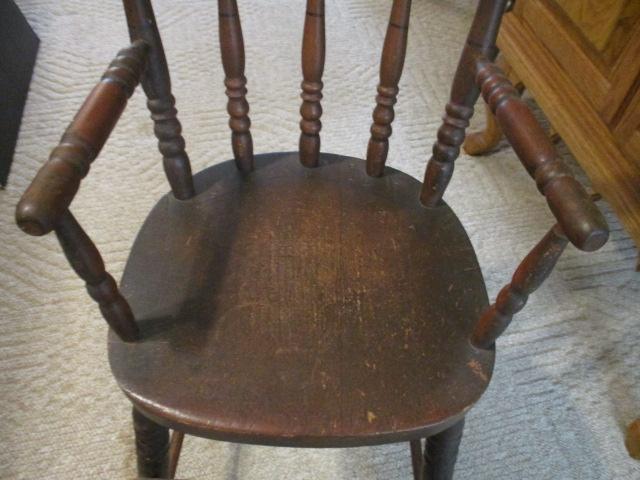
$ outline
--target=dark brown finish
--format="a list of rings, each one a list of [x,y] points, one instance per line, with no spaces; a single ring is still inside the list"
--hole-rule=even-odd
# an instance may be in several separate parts
[[[146,57],[147,46],[144,42],[136,41],[131,46],[120,51],[103,76],[101,81],[91,92],[67,129],[59,144],[52,152],[48,162],[44,164],[22,197],[16,209],[17,224],[26,232],[32,235],[43,235],[53,230],[61,216],[66,212],[79,188],[81,180],[87,175],[91,162],[96,158],[118,120],[140,77]]]
[[[452,480],[456,461],[465,423],[464,418],[462,419],[447,429],[433,436],[427,438],[425,449],[425,467],[424,474],[425,480]]]
[[[376,99],[377,104],[373,113],[374,122],[371,127],[371,137],[369,141],[367,153],[367,173],[372,176],[379,176],[383,174],[389,147],[389,138],[392,133],[391,124],[394,118],[394,108],[399,90],[398,86],[402,73],[406,53],[411,4],[411,0],[394,0],[389,23],[384,43],[380,68],[380,82]]]
[[[253,169],[253,144],[250,132],[249,105],[246,99],[247,90],[246,85],[247,81],[244,75],[245,65],[244,45],[239,14],[236,0],[218,0],[220,49],[225,76],[226,93],[229,98],[227,108],[230,116],[229,125],[232,131],[232,147],[237,166],[241,171],[248,172]]]
[[[167,471],[168,473],[167,478],[174,479],[176,474],[177,469],[182,447],[184,439],[184,433],[174,430],[171,435],[170,443],[169,448],[169,454],[168,467]]]
[[[149,419],[135,408],[133,408],[133,423],[136,440],[136,445],[138,472],[139,477],[146,478],[167,478],[168,472],[168,458],[169,436],[168,430]]]
[[[0,91],[3,95],[0,99],[0,186],[6,186],[20,127],[23,112],[39,45],[39,39],[29,25],[18,7],[13,0],[0,1]]]
[[[43,234],[54,229],[73,268],[84,281],[110,325],[109,359],[115,379],[132,402],[140,475],[145,477],[174,476],[185,433],[237,442],[306,447],[339,447],[410,441],[414,479],[451,479],[466,414],[489,385],[495,357],[495,340],[547,276],[569,240],[584,250],[595,250],[607,240],[607,225],[579,185],[566,171],[499,71],[489,61],[496,56],[495,39],[506,0],[481,0],[456,73],[450,100],[423,186],[410,176],[384,166],[397,88],[404,58],[410,2],[395,0],[382,59],[380,84],[368,161],[320,153],[322,74],[324,59],[324,1],[308,0],[304,34],[300,152],[256,155],[256,173],[245,175],[254,165],[244,74],[244,49],[236,0],[219,0],[221,46],[235,159],[206,169],[192,178],[171,93],[169,73],[149,0],[124,0],[133,46],[122,52],[90,97],[18,206],[17,223],[30,234]],[[481,89],[520,158],[534,178],[559,222],[522,262],[511,281],[490,307],[477,259],[463,226],[442,198]],[[162,197],[143,224],[127,261],[120,291],[96,249],[68,209],[78,186],[118,118],[141,73],[173,192]],[[150,65],[143,71],[146,47],[150,47]],[[420,438],[427,438],[423,455]],[[170,443],[168,429],[175,430]]]
[[[525,168],[535,180],[539,190],[545,196],[550,208],[570,241],[581,250],[592,251],[599,249],[608,240],[608,227],[604,218],[587,193],[559,158],[553,145],[546,134],[516,90],[499,68],[491,62],[480,60],[477,67],[477,83],[481,88],[483,97],[495,115],[500,126]]]
[[[414,480],[424,480],[424,464],[423,451],[422,446],[421,439],[410,440],[410,447],[412,463],[412,469]]]
[[[163,47],[151,2],[150,0],[123,0],[131,40],[144,40],[150,47],[149,60],[148,65],[144,72],[141,82],[148,99],[147,104],[154,122],[154,132],[158,140],[158,148],[163,157],[163,166],[174,195],[179,199],[189,199],[194,193],[190,161],[185,149],[185,141],[181,134],[182,128],[177,116],[174,96],[172,95],[170,75]]]
[[[322,80],[325,58],[325,39],[324,0],[307,0],[302,49],[302,64],[303,80],[301,86],[302,90],[301,97],[303,101],[300,111],[302,118],[300,123],[301,133],[299,142],[300,162],[307,167],[314,167],[318,165],[320,154],[320,133],[322,126],[320,119],[322,112],[321,102],[323,85]]]
[[[550,274],[568,242],[566,237],[559,225],[555,225],[525,258],[516,271],[510,284],[504,287],[499,294],[495,302],[481,317],[472,337],[472,343],[480,348],[491,348],[497,338],[501,335],[511,322],[513,315],[521,310],[525,305],[529,295],[537,289]]]
[[[114,332],[124,341],[134,341],[138,339],[139,332],[128,303],[122,296],[113,277],[105,271],[104,263],[96,247],[78,223],[69,210],[66,210],[56,224],[55,231],[66,257],[74,270],[86,283],[86,287],[89,294],[99,305],[101,313]]]
[[[195,176],[197,195],[189,202],[178,202],[166,195],[154,209],[136,239],[120,286],[130,301],[144,340],[133,346],[111,336],[109,346],[111,367],[118,382],[137,407],[169,428],[217,439],[276,445],[330,447],[412,440],[438,431],[464,414],[486,388],[492,371],[494,351],[473,349],[468,342],[476,319],[489,306],[480,271],[468,237],[449,206],[426,210],[416,201],[421,183],[392,168],[382,179],[367,177],[362,160],[323,154],[318,169],[301,168],[297,153],[257,155],[255,176],[238,175],[230,162],[209,168]]]
[[[421,195],[421,201],[425,206],[434,207],[439,204],[453,173],[454,163],[460,153],[460,149],[465,137],[465,132],[473,113],[473,108],[479,96],[479,90],[473,78],[475,70],[475,59],[481,55],[493,59],[497,54],[495,43],[498,31],[507,0],[480,0],[476,12],[453,82],[450,99],[446,107],[443,123],[438,131],[437,140],[433,148],[433,154],[428,163]]]

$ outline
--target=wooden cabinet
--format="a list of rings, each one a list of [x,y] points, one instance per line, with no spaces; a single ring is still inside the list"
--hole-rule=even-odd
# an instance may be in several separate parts
[[[638,246],[640,246],[640,0],[516,0],[512,11],[505,15],[498,41],[503,57],[512,72],[528,89],[592,181],[593,185],[611,205]]]

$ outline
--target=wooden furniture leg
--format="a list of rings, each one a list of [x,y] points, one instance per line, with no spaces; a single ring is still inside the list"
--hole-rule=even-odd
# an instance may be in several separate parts
[[[486,125],[485,129],[477,132],[469,133],[466,137],[463,146],[464,151],[468,154],[474,156],[484,155],[496,148],[503,136],[503,132],[498,124],[496,119],[490,108],[485,107]],[[516,73],[503,56],[499,56],[496,63],[503,71],[507,77],[516,88],[521,95],[525,88]]]
[[[184,433],[179,431],[174,430],[171,436],[169,448],[168,473],[168,479],[174,479],[176,474],[178,464],[180,456],[184,438]]]
[[[625,442],[626,447],[630,456],[636,460],[640,460],[640,418],[637,419],[628,426]]]
[[[167,428],[161,426],[150,420],[133,407],[133,423],[136,441],[137,463],[139,477],[146,478],[167,478],[168,468],[169,433]]]
[[[459,447],[462,436],[464,425],[464,418],[442,432],[430,437],[426,441],[424,460],[424,480],[452,480]]]
[[[421,439],[410,440],[410,445],[412,461],[412,467],[414,480],[424,480],[424,465],[423,452],[422,448]]]

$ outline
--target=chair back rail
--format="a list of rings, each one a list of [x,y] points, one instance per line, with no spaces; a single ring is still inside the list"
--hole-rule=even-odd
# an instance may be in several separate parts
[[[599,249],[608,239],[608,226],[602,214],[583,188],[560,159],[552,143],[514,87],[501,70],[493,63],[481,58],[477,64],[476,82],[481,89],[483,97],[496,117],[497,121],[525,168],[535,180],[539,190],[545,196],[550,208],[569,240],[578,248],[585,251],[593,251]]]
[[[194,195],[194,189],[190,161],[185,148],[185,141],[181,133],[182,128],[177,116],[177,111],[175,107],[175,99],[172,93],[170,75],[162,43],[152,5],[150,0],[123,0],[131,41],[139,39],[143,40],[150,46],[149,61],[142,78],[141,83],[148,99],[147,104],[154,122],[154,132],[158,140],[158,148],[163,157],[163,167],[173,193],[176,198],[183,200],[190,198]]]
[[[322,78],[325,60],[325,21],[324,17],[325,11],[324,0],[307,0],[302,47],[302,66],[303,80],[301,84],[301,97],[303,101],[300,110],[301,117],[300,126],[301,131],[299,143],[299,150],[300,160],[303,165],[309,167],[318,166],[320,149],[320,133],[322,126],[321,122],[322,108],[321,104],[323,83]]]
[[[495,44],[501,20],[507,4],[507,0],[480,0],[454,78],[449,101],[446,107],[442,125],[438,131],[435,145],[425,173],[423,188],[421,194],[421,201],[425,206],[434,207],[439,204],[453,174],[454,164],[460,153],[460,149],[465,137],[466,129],[473,114],[475,104],[479,96],[479,90],[474,81],[475,59],[481,54],[493,60],[497,54]]]
[[[402,73],[406,54],[411,5],[411,0],[394,0],[383,48],[380,66],[380,82],[377,89],[376,106],[373,113],[373,123],[371,127],[371,135],[368,145],[366,160],[367,173],[371,176],[382,176],[389,149],[389,138],[392,133],[392,124],[394,117],[394,108],[399,90],[398,86]]]
[[[91,92],[65,132],[59,144],[51,153],[49,159],[41,168],[23,195],[16,208],[16,219],[19,226],[26,232],[32,235],[43,235],[52,231],[62,216],[66,212],[79,188],[81,180],[87,175],[91,164],[98,155],[125,108],[128,99],[139,82],[147,57],[148,45],[140,39],[119,52],[104,74],[101,80]]]
[[[253,144],[250,130],[249,105],[246,98],[247,93],[245,72],[245,59],[244,44],[238,8],[236,0],[218,0],[220,49],[225,78],[226,94],[228,98],[227,110],[230,116],[229,125],[232,131],[232,147],[237,167],[244,172],[250,172],[253,168]]]

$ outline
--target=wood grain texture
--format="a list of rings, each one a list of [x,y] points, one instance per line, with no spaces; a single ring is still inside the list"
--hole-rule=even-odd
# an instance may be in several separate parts
[[[540,191],[545,197],[550,208],[556,217],[570,241],[581,250],[592,251],[599,249],[607,241],[609,234],[608,226],[602,214],[589,197],[584,189],[558,157],[552,143],[527,106],[521,99],[518,92],[496,65],[481,58],[477,64],[476,80],[484,98],[524,166],[535,181]]]
[[[303,101],[300,111],[302,117],[300,124],[301,133],[299,142],[300,160],[302,164],[308,167],[314,167],[318,165],[320,154],[320,133],[322,126],[321,120],[322,110],[321,102],[323,85],[322,81],[325,59],[325,37],[324,0],[307,0],[302,47],[302,66],[303,80],[301,84],[302,91],[301,96]]]
[[[376,98],[376,106],[373,113],[373,123],[371,127],[371,137],[369,141],[366,158],[367,162],[367,173],[372,176],[382,176],[389,149],[389,138],[392,133],[392,124],[394,117],[394,108],[399,90],[398,86],[402,73],[406,54],[411,6],[411,0],[394,0],[384,44],[380,66],[380,82],[378,86],[378,94]]]
[[[435,207],[440,203],[453,174],[454,164],[460,153],[460,147],[464,141],[466,129],[473,114],[473,108],[479,96],[479,90],[472,77],[475,69],[475,59],[481,55],[493,60],[497,54],[495,43],[502,17],[507,3],[506,0],[480,0],[476,13],[453,80],[449,102],[446,107],[442,125],[438,131],[437,140],[433,148],[433,152],[426,169],[421,197],[421,202],[428,207]]]
[[[58,146],[52,151],[48,161],[41,168],[23,195],[16,208],[16,221],[21,229],[31,235],[43,235],[50,232],[67,210],[79,188],[81,180],[87,175],[91,164],[98,155],[116,124],[140,78],[146,60],[147,46],[143,41],[136,41],[126,48],[121,50],[105,72],[100,82],[91,92],[65,132]]]
[[[504,20],[499,41],[499,46],[522,80],[592,181],[594,187],[610,204],[637,244],[640,245],[640,168],[633,159],[623,153],[616,140],[589,100],[583,96],[566,72],[545,50],[533,32],[514,15],[508,13]]]
[[[177,198],[182,200],[190,198],[194,194],[190,160],[185,149],[185,141],[182,135],[182,126],[177,117],[169,70],[151,0],[123,0],[124,8],[131,40],[143,39],[150,46],[149,61],[141,82],[148,100],[147,104],[154,122],[154,132],[158,140],[158,148],[163,157],[163,167],[173,193]]]
[[[253,169],[253,143],[250,131],[251,122],[249,116],[249,105],[246,98],[247,90],[246,86],[247,80],[244,74],[245,68],[245,60],[244,43],[238,8],[236,0],[218,0],[220,49],[225,76],[226,93],[228,97],[227,109],[230,116],[229,125],[232,132],[232,147],[237,167],[246,173]]]
[[[449,206],[424,210],[417,200],[420,184],[412,177],[392,169],[382,178],[367,177],[362,160],[323,154],[318,169],[302,168],[297,154],[256,155],[256,174],[249,177],[238,174],[229,161],[195,175],[197,195],[186,203],[165,196],[152,212],[136,240],[122,280],[122,291],[130,300],[144,339],[134,347],[110,336],[109,347],[111,368],[120,386],[137,407],[163,425],[205,437],[260,444],[325,447],[350,446],[410,440],[438,432],[459,418],[477,400],[491,377],[494,351],[473,349],[468,340],[476,320],[488,304],[482,278],[470,242]],[[176,252],[165,262],[156,261],[166,251]]]
[[[495,302],[480,318],[471,339],[472,343],[479,348],[492,348],[496,340],[507,328],[515,314],[524,308],[530,294],[534,293],[550,274],[564,250],[568,241],[560,226],[556,224],[524,259],[514,274],[510,284],[504,287],[499,294]]]

